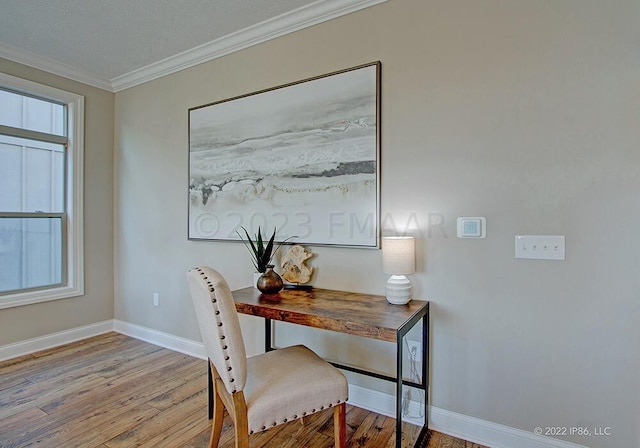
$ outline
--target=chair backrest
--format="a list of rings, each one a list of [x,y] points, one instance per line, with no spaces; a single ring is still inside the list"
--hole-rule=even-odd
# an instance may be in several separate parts
[[[228,392],[232,393],[243,390],[246,382],[247,368],[246,354],[235,304],[229,287],[225,279],[214,269],[207,267],[197,267],[188,271],[187,278],[200,329],[201,334],[207,355],[214,365]]]

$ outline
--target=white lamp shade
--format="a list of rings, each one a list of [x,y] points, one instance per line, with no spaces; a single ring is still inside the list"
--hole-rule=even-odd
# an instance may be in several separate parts
[[[411,274],[415,272],[415,241],[413,237],[395,236],[390,237],[383,237],[382,242],[383,270],[386,274],[398,275]]]

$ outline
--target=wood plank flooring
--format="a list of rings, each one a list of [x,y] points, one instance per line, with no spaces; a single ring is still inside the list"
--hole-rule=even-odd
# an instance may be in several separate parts
[[[29,355],[0,362],[0,448],[34,447],[75,447],[90,448],[171,447],[194,448],[207,446],[211,424],[207,417],[207,385],[206,362],[116,333],[103,335]],[[296,421],[250,436],[250,447],[299,448],[328,448],[333,446],[333,430],[332,409],[308,417],[304,426]],[[351,406],[347,406],[347,438],[349,447],[390,448],[395,444],[394,419]],[[485,448],[478,445],[433,432],[428,447],[433,448]],[[232,448],[234,444],[231,420],[225,415],[225,425],[220,444],[220,448]],[[408,446],[417,434],[417,426],[407,425],[402,444]]]

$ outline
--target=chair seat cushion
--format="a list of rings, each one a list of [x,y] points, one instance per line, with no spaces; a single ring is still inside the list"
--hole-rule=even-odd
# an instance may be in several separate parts
[[[348,382],[342,373],[305,346],[295,345],[247,358],[247,381],[244,390],[248,416],[248,425],[250,433],[261,431],[347,401],[348,397]]]

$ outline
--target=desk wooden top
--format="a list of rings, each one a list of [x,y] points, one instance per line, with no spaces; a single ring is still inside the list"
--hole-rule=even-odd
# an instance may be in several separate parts
[[[249,287],[232,292],[238,312],[270,319],[277,320],[376,339],[392,342],[396,342],[398,329],[413,316],[427,306],[429,302],[413,300],[406,305],[390,305],[384,296],[356,293],[315,288],[311,290],[284,290],[276,295],[265,296],[255,288]]]

